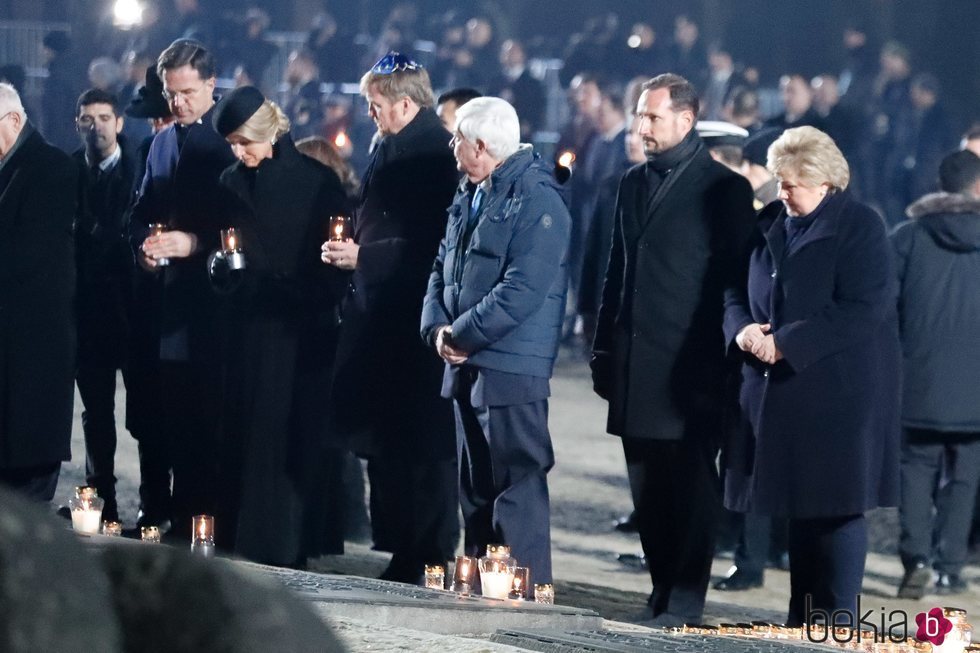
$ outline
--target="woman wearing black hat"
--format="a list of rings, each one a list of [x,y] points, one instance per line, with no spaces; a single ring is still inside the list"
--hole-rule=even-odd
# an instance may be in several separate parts
[[[253,87],[241,87],[226,95],[214,113],[214,128],[227,139],[240,162],[225,170],[220,181],[231,193],[228,225],[238,228],[248,267],[231,275],[220,259],[211,267],[215,286],[230,292],[226,333],[222,468],[224,497],[216,531],[220,544],[247,558],[269,564],[302,567],[309,556],[343,551],[342,520],[333,508],[341,499],[340,456],[323,448],[323,428],[336,336],[335,308],[346,283],[345,273],[320,263],[320,249],[331,215],[344,212],[345,197],[341,181],[331,169],[297,152],[289,133],[289,121],[278,107]]]

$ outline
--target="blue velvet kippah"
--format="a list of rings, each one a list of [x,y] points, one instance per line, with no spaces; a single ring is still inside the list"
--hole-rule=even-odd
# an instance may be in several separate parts
[[[418,70],[423,68],[422,65],[412,60],[408,57],[397,52],[391,51],[382,57],[371,69],[372,73],[385,75],[407,70]]]

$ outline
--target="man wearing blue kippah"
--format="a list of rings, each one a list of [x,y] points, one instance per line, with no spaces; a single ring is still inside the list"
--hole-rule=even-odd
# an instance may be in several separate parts
[[[428,277],[446,226],[447,210],[459,180],[446,131],[433,109],[433,96],[427,71],[403,55],[390,52],[362,77],[361,90],[381,136],[366,174],[354,219],[353,239],[323,243],[323,262],[354,272],[343,309],[331,403],[331,433],[368,461],[374,548],[394,553],[383,579],[415,583],[421,580],[425,564],[442,563],[453,556],[458,534],[455,438],[451,404],[440,397],[442,362],[418,337],[418,326]]]

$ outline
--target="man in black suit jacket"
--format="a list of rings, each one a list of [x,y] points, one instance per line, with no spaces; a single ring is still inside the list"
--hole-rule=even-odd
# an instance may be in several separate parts
[[[51,501],[55,492],[62,460],[69,460],[74,388],[75,335],[73,309],[75,293],[75,251],[72,231],[78,203],[78,169],[69,156],[47,143],[28,121],[17,91],[7,83],[0,84],[0,363],[0,482],[40,501]]]
[[[637,107],[638,133],[642,137],[648,161],[629,170],[621,182],[614,219],[613,246],[606,275],[593,350],[593,376],[596,392],[610,402],[607,431],[622,438],[628,469],[638,482],[636,506],[638,527],[654,587],[649,603],[655,625],[675,625],[701,621],[713,552],[714,525],[721,500],[715,463],[721,432],[722,389],[726,370],[722,323],[724,290],[736,282],[737,259],[755,223],[751,187],[745,179],[712,160],[694,128],[699,106],[697,95],[689,82],[680,76],[665,73],[646,82]]]
[[[159,314],[158,382],[162,432],[157,459],[167,454],[167,445],[173,445],[173,524],[175,532],[189,534],[193,514],[214,514],[216,485],[215,475],[220,376],[217,364],[218,334],[216,324],[216,302],[208,279],[206,261],[209,251],[217,245],[226,205],[218,180],[222,171],[236,160],[228,144],[212,127],[215,78],[215,59],[199,42],[179,38],[160,55],[157,68],[176,123],[157,133],[150,148],[143,181],[129,226],[140,266],[163,278]],[[145,498],[141,524],[166,522],[166,498],[147,507]],[[148,224],[161,223],[168,229],[160,235],[149,235]],[[155,474],[166,474],[164,464],[153,464]],[[153,378],[146,378],[145,388],[153,387]]]
[[[122,140],[123,117],[119,116],[116,97],[100,88],[84,91],[77,103],[75,124],[84,146],[72,155],[82,171],[82,208],[76,228],[76,243],[78,254],[78,301],[77,305],[79,352],[76,379],[84,409],[82,422],[86,446],[86,482],[97,489],[99,496],[105,500],[103,520],[119,521],[115,493],[114,460],[116,441],[114,409],[116,370],[122,370],[128,387],[128,366],[129,314],[132,298],[132,255],[127,241],[126,223],[131,202],[135,165]]]

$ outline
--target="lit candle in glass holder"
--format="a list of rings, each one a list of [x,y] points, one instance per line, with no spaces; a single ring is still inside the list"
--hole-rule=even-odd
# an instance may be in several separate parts
[[[477,567],[477,559],[469,556],[457,556],[455,560],[453,583],[451,589],[456,592],[467,593],[471,591]]]
[[[228,268],[232,270],[240,270],[246,268],[246,263],[244,254],[242,250],[242,240],[240,232],[235,228],[228,228],[220,231],[221,241],[221,257],[227,261]]]
[[[165,224],[158,223],[149,224],[149,230],[150,236],[159,236],[168,230]],[[165,257],[155,259],[157,267],[170,266],[170,259]]]
[[[424,570],[425,578],[425,587],[432,589],[445,589],[445,570],[443,566],[439,565],[426,565]]]
[[[196,555],[207,558],[213,557],[215,552],[214,531],[214,517],[209,515],[197,515],[192,518],[192,531],[191,552]]]
[[[482,596],[490,598],[507,599],[512,589],[516,564],[512,558],[495,558],[487,556],[480,559],[478,564],[480,573]]]
[[[534,584],[534,599],[536,603],[545,604],[554,604],[555,594],[553,584]]]
[[[351,238],[351,220],[349,216],[338,215],[340,216],[331,216],[330,221],[330,225],[329,240],[336,242],[348,240]]]
[[[115,521],[105,521],[102,526],[102,534],[106,536],[117,537],[122,537],[122,523]]]
[[[521,567],[519,566],[514,569],[514,573],[511,591],[508,598],[518,600],[526,600],[530,575],[530,571],[528,567]]]
[[[159,544],[161,541],[161,535],[159,527],[155,526],[147,526],[141,528],[141,538],[144,543]]]
[[[73,531],[88,534],[96,534],[100,533],[102,511],[104,506],[104,500],[98,497],[96,489],[92,487],[77,487],[75,496],[69,500]]]

